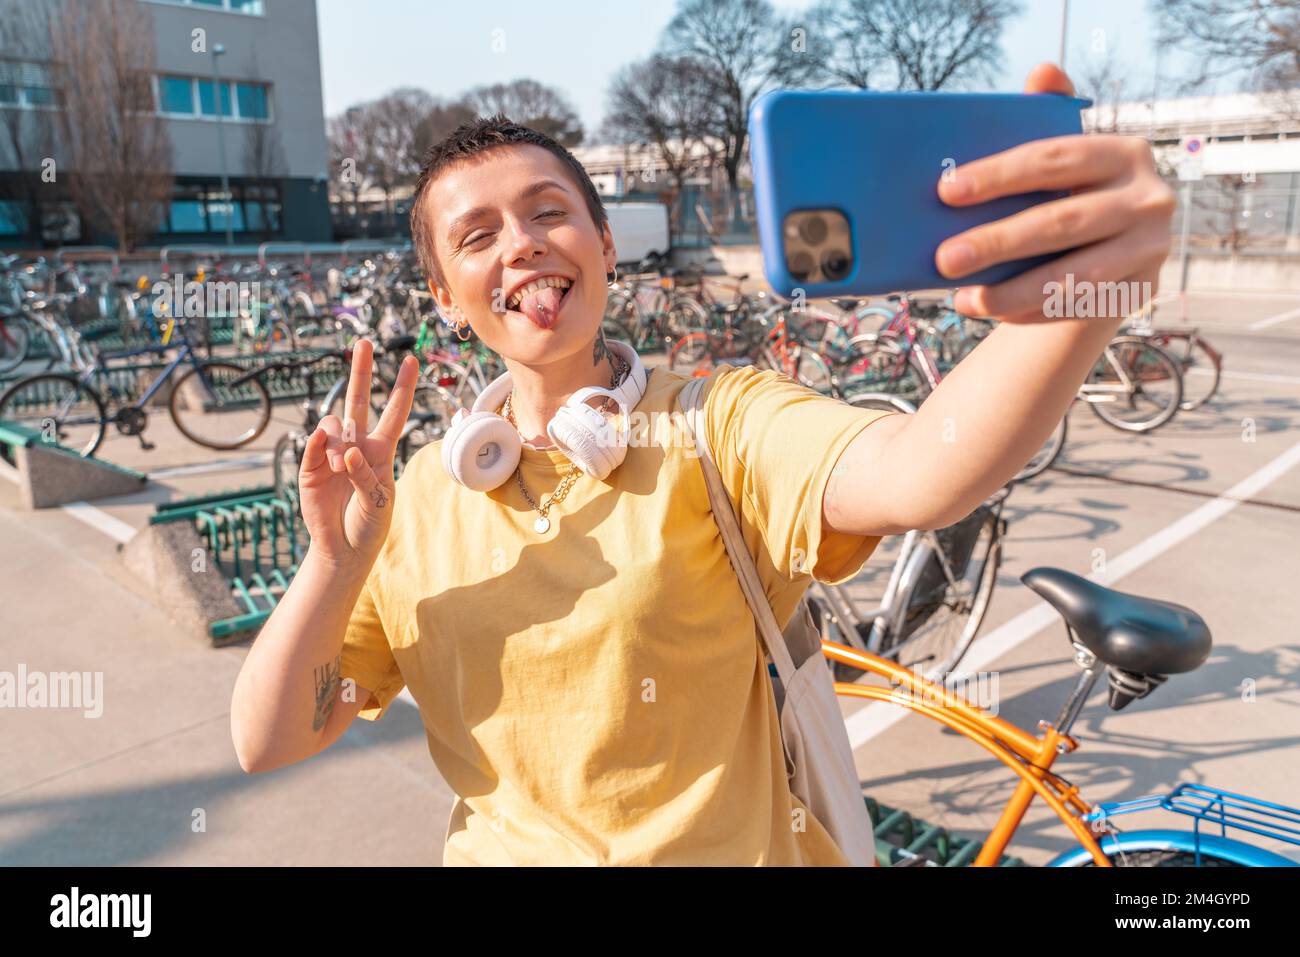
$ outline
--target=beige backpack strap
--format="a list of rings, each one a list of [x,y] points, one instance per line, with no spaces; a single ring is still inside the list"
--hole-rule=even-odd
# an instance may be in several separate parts
[[[701,460],[711,507],[733,567],[741,584],[747,602],[758,624],[760,637],[768,654],[772,659],[783,687],[790,687],[796,668],[762,585],[754,560],[747,547],[731,501],[708,447],[703,410],[702,394],[706,384],[712,378],[696,377],[679,392],[678,403],[685,417],[688,431],[693,435],[697,452]]]

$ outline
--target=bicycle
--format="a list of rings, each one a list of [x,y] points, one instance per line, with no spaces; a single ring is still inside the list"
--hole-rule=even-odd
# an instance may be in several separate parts
[[[1051,770],[1058,757],[1081,747],[1069,732],[1103,670],[1107,675],[1111,710],[1119,710],[1150,693],[1171,675],[1192,672],[1208,658],[1213,640],[1203,618],[1185,606],[1119,592],[1059,568],[1035,567],[1020,579],[1061,614],[1075,661],[1082,672],[1054,722],[1040,720],[1036,735],[993,715],[942,684],[882,656],[823,639],[822,653],[831,660],[888,680],[889,685],[837,682],[834,689],[840,696],[897,704],[933,719],[985,749],[1019,777],[1019,783],[972,865],[996,866],[1035,797],[1041,797],[1068,828],[1080,846],[1053,857],[1047,866],[1298,866],[1296,861],[1247,841],[1226,837],[1229,828],[1300,846],[1300,809],[1200,784],[1182,784],[1168,792],[1133,800],[1092,805],[1081,797],[1078,787]],[[1191,830],[1161,829],[1123,831],[1114,824],[1114,817],[1157,807],[1195,820]],[[925,854],[926,838],[897,852],[899,863],[935,865]],[[1201,823],[1219,826],[1220,834],[1202,833]]]
[[[1198,329],[1158,327],[1154,326],[1154,313],[1159,300],[1153,299],[1144,306],[1121,331],[1148,339],[1175,359],[1182,375],[1183,397],[1179,406],[1180,410],[1191,411],[1200,407],[1217,393],[1221,381],[1223,360],[1222,354],[1200,335]],[[1189,373],[1195,385],[1189,386]]]
[[[80,370],[79,374],[52,372],[40,373],[17,380],[0,395],[0,417],[41,431],[85,457],[94,456],[111,424],[123,435],[137,437],[145,451],[155,447],[143,437],[148,419],[147,404],[184,364],[190,367],[172,383],[167,405],[172,421],[184,437],[209,449],[226,450],[242,447],[260,436],[271,418],[271,398],[262,382],[243,379],[245,368],[232,363],[199,359],[186,336],[183,323],[170,320],[161,342],[137,348],[90,355],[74,330],[58,328],[64,348]],[[135,401],[115,381],[108,361],[149,355],[161,357],[175,349],[176,354]],[[32,309],[45,310],[49,304],[39,301]],[[171,342],[173,331],[178,332],[177,344]],[[217,426],[215,432],[206,432],[205,427]]]
[[[738,326],[731,315],[725,316],[725,326],[719,331],[690,333],[674,344],[669,354],[669,370],[696,377],[708,376],[718,364],[756,364],[759,368],[776,370],[805,386],[828,395],[832,390],[833,377],[830,365],[820,353],[803,345],[791,334],[788,319],[790,312],[788,304],[776,304],[747,326]]]
[[[925,668],[927,676],[936,680],[953,671],[969,649],[982,624],[994,591],[1007,525],[1001,513],[1011,489],[1010,484],[993,495],[962,520],[941,530],[906,532],[879,605],[862,610],[845,585],[830,585],[814,580],[810,602],[824,642],[840,635],[843,645],[892,661],[905,668]],[[915,411],[894,396],[860,396],[855,405],[904,412]],[[836,680],[851,680],[857,671],[833,660],[829,664]]]
[[[458,407],[469,408],[489,383],[505,370],[496,356],[476,339],[442,342],[434,331],[440,321],[426,317],[412,349],[421,363],[420,382],[445,389]]]
[[[667,270],[653,275],[635,274],[624,277],[610,288],[602,324],[607,336],[627,342],[639,351],[668,347],[691,332],[704,330],[709,315],[695,299],[675,294],[676,270]],[[648,299],[648,305],[641,304]]]

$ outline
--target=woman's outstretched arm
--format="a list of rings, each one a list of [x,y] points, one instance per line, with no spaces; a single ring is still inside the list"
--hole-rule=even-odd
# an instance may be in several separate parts
[[[863,535],[889,535],[912,529],[940,528],[959,520],[1016,475],[1050,435],[1126,315],[1055,319],[1046,306],[1054,282],[1076,290],[1093,283],[1094,304],[1127,299],[1135,312],[1156,289],[1160,266],[1170,249],[1169,224],[1176,204],[1174,194],[1157,174],[1149,145],[1140,138],[1113,136],[1068,136],[1032,142],[958,167],[937,186],[944,202],[966,206],[1005,195],[1040,190],[1068,190],[1073,194],[949,238],[935,253],[939,271],[955,280],[1001,262],[1068,250],[1074,251],[997,285],[961,288],[955,302],[959,312],[996,317],[1001,324],[944,379],[915,414],[891,416],[862,431],[839,458],[823,497],[823,522],[831,530]],[[1026,92],[1073,93],[1068,77],[1045,64],[1031,72]],[[1102,296],[1118,283],[1132,296]]]

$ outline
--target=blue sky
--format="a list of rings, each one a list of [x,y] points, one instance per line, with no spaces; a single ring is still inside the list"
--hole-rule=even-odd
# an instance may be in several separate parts
[[[620,66],[651,54],[676,7],[676,0],[476,0],[318,0],[325,110],[328,116],[402,85],[419,86],[437,95],[452,96],[471,86],[527,76],[559,88],[569,97],[589,131],[602,120],[609,79]],[[1099,40],[1117,51],[1135,87],[1149,88],[1155,74],[1153,29],[1144,0],[1071,0],[1066,70],[1076,69]],[[1009,24],[1004,36],[1004,66],[997,90],[1018,90],[1033,64],[1058,58],[1062,0],[1021,0],[1026,12]],[[799,12],[811,5],[803,0],[776,0],[782,11]],[[1160,71],[1167,76],[1180,65],[1167,54]]]

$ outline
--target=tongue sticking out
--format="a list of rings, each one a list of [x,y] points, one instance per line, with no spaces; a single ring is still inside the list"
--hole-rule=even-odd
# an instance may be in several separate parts
[[[520,311],[534,323],[540,327],[548,329],[554,324],[565,290],[554,287],[545,287],[540,290],[529,294],[523,298],[520,304]]]

